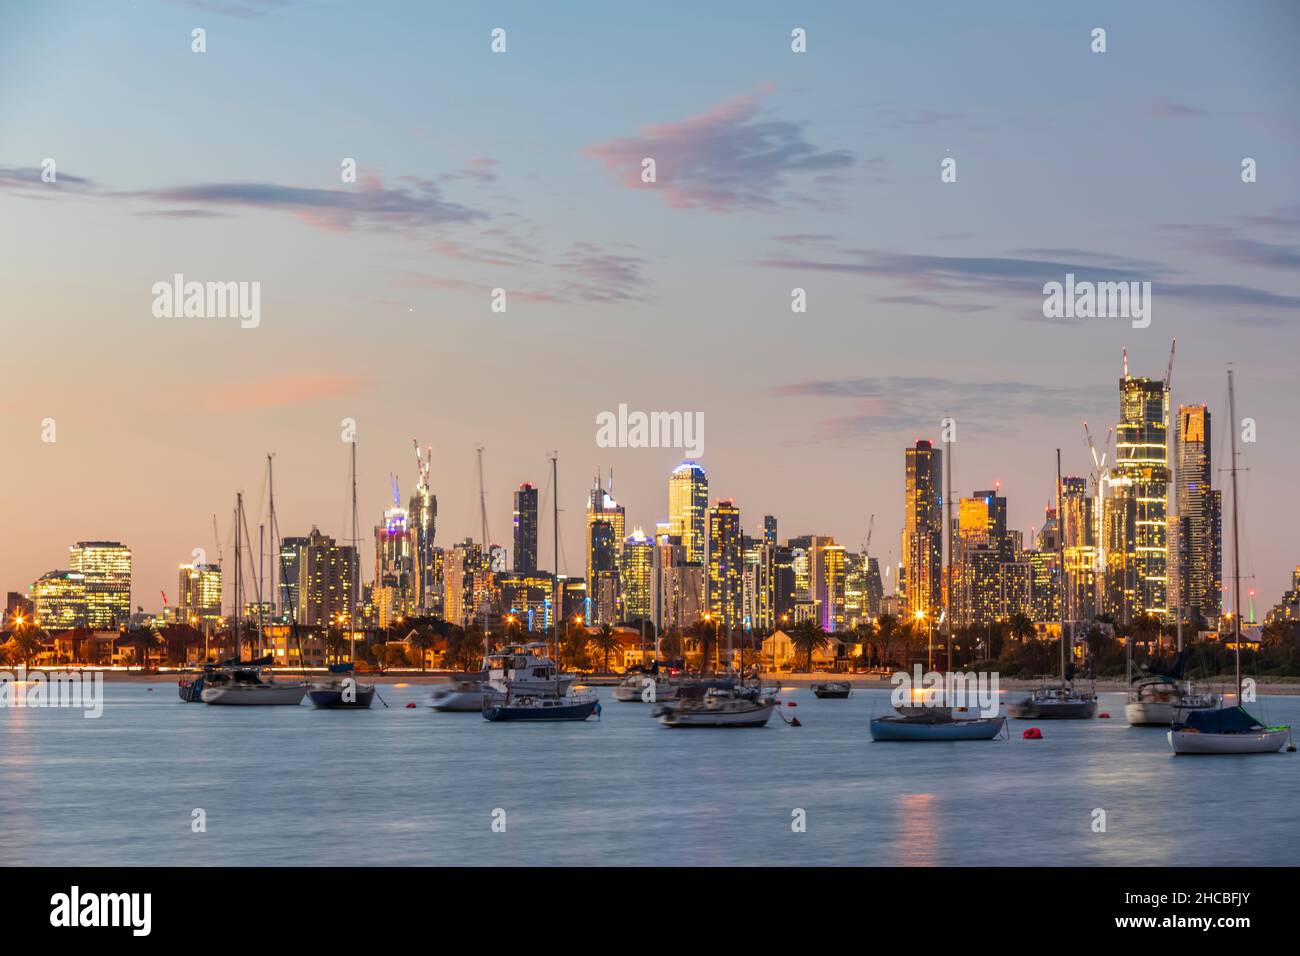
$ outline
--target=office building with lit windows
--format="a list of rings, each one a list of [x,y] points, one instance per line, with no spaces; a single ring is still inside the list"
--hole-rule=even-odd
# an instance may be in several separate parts
[[[654,567],[654,542],[638,527],[624,542],[622,552],[622,564],[619,578],[622,589],[622,619],[626,621],[651,620]]]
[[[522,483],[514,494],[513,529],[513,570],[518,573],[528,575],[537,571],[538,543],[538,489],[530,483]]]
[[[669,477],[669,532],[680,538],[686,550],[686,561],[703,566],[705,561],[707,513],[708,509],[708,482],[704,469],[698,463],[687,461],[677,466]]]
[[[1112,523],[1112,528],[1121,532],[1118,550],[1123,562],[1122,595],[1117,603],[1122,624],[1145,612],[1164,617],[1167,612],[1168,517],[1168,487],[1171,476],[1168,461],[1169,392],[1165,381],[1126,375],[1120,380],[1121,408],[1116,430],[1115,462],[1110,474],[1110,486],[1121,513]],[[1116,556],[1108,548],[1108,562]]]
[[[719,499],[708,515],[708,567],[707,579],[709,612],[725,627],[740,627],[743,621],[742,538],[739,510],[731,499]]]
[[[941,479],[942,451],[934,448],[929,440],[916,440],[914,447],[905,450],[905,481],[904,526],[902,536],[902,563],[906,570],[905,584],[901,593],[903,613],[910,616],[918,612],[936,615],[942,602],[941,587],[942,551]]]
[[[132,554],[129,548],[117,541],[82,541],[70,548],[69,570],[84,575],[88,626],[99,628],[112,628],[128,625],[131,615]]]
[[[43,575],[32,584],[31,593],[36,623],[46,631],[59,630],[88,626],[89,621],[85,577],[82,573],[68,570],[52,570]]]
[[[1176,513],[1171,519],[1171,532],[1169,537],[1170,609],[1181,608],[1183,620],[1194,620],[1198,613],[1206,624],[1214,625],[1220,615],[1222,590],[1220,508],[1220,493],[1211,487],[1211,415],[1206,405],[1181,405],[1178,411],[1174,450],[1174,480]]]
[[[178,575],[178,621],[198,627],[208,624],[216,624],[221,616],[222,600],[222,571],[220,565],[203,563],[180,564]]]

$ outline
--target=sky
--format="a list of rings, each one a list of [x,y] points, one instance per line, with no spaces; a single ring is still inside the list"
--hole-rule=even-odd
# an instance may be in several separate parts
[[[345,534],[349,521],[347,419],[356,421],[360,525],[373,528],[390,500],[390,474],[407,499],[417,476],[411,438],[432,447],[440,545],[480,534],[475,448],[482,445],[490,537],[508,546],[513,489],[524,480],[549,490],[547,455],[558,452],[563,571],[582,573],[583,502],[597,471],[611,472],[631,530],[667,518],[667,478],[681,450],[598,447],[596,416],[619,409],[702,413],[711,498],[734,498],[750,535],[773,513],[783,536],[826,533],[857,550],[875,514],[872,554],[898,562],[905,447],[955,418],[954,489],[965,494],[1001,481],[1012,525],[1029,533],[1053,495],[1056,447],[1069,474],[1089,473],[1083,419],[1100,442],[1116,419],[1123,348],[1133,374],[1163,377],[1174,337],[1173,403],[1208,403],[1215,420],[1215,481],[1226,485],[1226,368],[1236,368],[1238,418],[1254,419],[1257,441],[1242,446],[1243,572],[1263,608],[1278,600],[1300,558],[1292,482],[1300,467],[1294,420],[1300,291],[1300,191],[1293,168],[1300,139],[1300,8],[1291,3],[999,4],[724,3],[366,4],[272,0],[113,3],[0,1],[0,349],[0,590],[25,590],[79,539],[121,539],[135,551],[134,603],[155,611],[195,549],[228,549],[235,491],[245,492],[253,534],[265,508],[265,455],[273,453],[280,532]],[[1042,285],[1066,276],[1152,283],[1150,326],[1119,318],[1045,319]],[[260,319],[155,317],[153,284],[186,280],[260,283]],[[791,312],[793,288],[806,290],[807,312]],[[540,549],[549,568],[552,528],[544,522]],[[643,158],[655,159],[656,182],[641,181]],[[806,53],[791,51],[793,29],[806,31]],[[1255,159],[1256,182],[1241,181],[1244,158]],[[956,182],[941,181],[943,160],[955,160]],[[506,290],[506,311],[492,311],[493,289]],[[1091,51],[1097,27],[1106,30],[1106,52]]]

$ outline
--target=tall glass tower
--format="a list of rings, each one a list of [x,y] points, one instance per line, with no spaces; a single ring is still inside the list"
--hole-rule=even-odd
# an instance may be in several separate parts
[[[687,562],[703,565],[706,551],[706,524],[708,508],[708,481],[703,467],[695,462],[688,461],[676,466],[669,478],[669,533],[681,538]]]

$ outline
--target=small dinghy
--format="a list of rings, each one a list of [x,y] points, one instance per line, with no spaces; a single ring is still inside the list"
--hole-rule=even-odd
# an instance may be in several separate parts
[[[851,693],[851,684],[847,681],[833,681],[810,685],[812,692],[819,699],[844,699],[849,697]]]
[[[1262,754],[1279,752],[1287,742],[1291,734],[1290,726],[1269,727],[1262,724],[1243,707],[1191,711],[1184,722],[1174,725],[1168,732],[1168,740],[1175,754]]]
[[[873,718],[870,723],[870,731],[874,741],[946,741],[991,740],[1001,733],[1005,725],[1006,718],[1002,716],[986,718],[956,719],[948,707],[910,707],[897,714]]]
[[[375,684],[358,684],[353,674],[354,666],[351,662],[329,665],[329,671],[332,676],[331,680],[311,683],[308,693],[311,702],[315,707],[335,709],[347,708],[366,709],[371,706],[375,693]]]

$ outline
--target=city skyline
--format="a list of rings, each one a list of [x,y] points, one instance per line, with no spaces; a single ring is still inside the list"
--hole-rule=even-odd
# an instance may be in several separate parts
[[[692,29],[650,10],[506,5],[488,14],[399,6],[405,37],[395,43],[384,19],[283,5],[245,19],[182,3],[122,8],[69,2],[41,10],[7,3],[1,40],[0,177],[8,364],[0,382],[0,442],[6,453],[0,587],[24,591],[79,539],[121,540],[135,553],[135,603],[154,609],[196,547],[214,555],[213,513],[224,537],[236,488],[248,492],[252,522],[266,453],[275,452],[278,522],[286,534],[350,537],[347,445],[338,440],[344,418],[357,422],[360,526],[373,529],[390,499],[389,474],[413,489],[410,437],[434,448],[429,474],[440,546],[481,535],[474,447],[483,444],[491,537],[508,548],[512,493],[522,481],[547,488],[547,454],[559,451],[565,572],[583,574],[584,494],[596,469],[614,472],[629,531],[667,519],[663,478],[683,457],[672,449],[599,448],[595,418],[620,406],[700,412],[708,423],[709,504],[734,498],[747,535],[770,513],[788,533],[829,535],[853,548],[876,513],[876,556],[897,567],[902,514],[897,451],[956,417],[955,492],[1002,486],[1012,528],[1037,527],[1053,496],[1056,446],[1070,475],[1092,470],[1079,421],[1114,425],[1122,347],[1135,375],[1160,377],[1171,337],[1180,343],[1169,406],[1207,404],[1218,445],[1226,434],[1224,361],[1236,362],[1239,415],[1256,420],[1259,442],[1243,447],[1244,569],[1265,601],[1286,590],[1296,559],[1289,484],[1300,468],[1293,427],[1300,191],[1285,169],[1297,143],[1294,6],[1266,3],[1231,11],[1206,4],[1099,5],[1095,10],[939,7],[936,12],[746,4],[744,21],[721,10],[692,11]],[[1042,284],[1071,275],[1153,281],[1153,322],[1043,319]],[[261,324],[158,318],[150,312],[150,285],[175,276],[263,283]],[[351,51],[343,65],[301,50],[306,29]],[[660,157],[658,193],[626,175],[647,152]],[[549,565],[551,522],[540,508],[539,564]],[[1097,24],[1109,30],[1109,52],[1091,54],[1087,34]],[[790,54],[794,25],[808,30],[808,54]],[[509,30],[508,53],[490,53],[489,31]],[[490,312],[491,290],[510,292],[508,312]],[[190,30],[207,29],[207,53],[191,53]],[[340,183],[340,162],[355,158],[358,183]],[[791,289],[807,291],[807,313],[791,314]],[[1245,156],[1259,161],[1256,183],[1239,178]],[[958,161],[956,182],[938,178],[944,157]],[[44,158],[57,161],[58,182],[41,182]]]
[[[1125,574],[1124,567],[1150,545],[1131,501],[1132,469],[1138,464],[1168,479],[1163,486],[1171,517],[1176,506],[1183,541],[1161,531],[1160,544],[1184,553],[1183,562],[1202,552],[1203,568],[1191,570],[1218,585],[1214,591],[1226,592],[1227,577],[1221,566],[1221,489],[1212,487],[1210,414],[1204,405],[1180,405],[1175,412],[1168,407],[1168,387],[1173,351],[1164,385],[1157,379],[1127,376],[1120,381],[1121,418],[1116,436],[1115,460],[1103,482],[1110,490],[1096,499],[1098,472],[1092,473],[1092,489],[1086,476],[1063,476],[1061,502],[1066,506],[1065,551],[1071,589],[1067,611],[1071,620],[1088,619],[1099,612],[1123,620],[1140,609],[1164,610],[1164,589],[1147,595],[1142,572]],[[1046,573],[1053,589],[1059,585],[1054,542],[1061,528],[1054,501],[1047,504],[1043,524],[1024,530],[1007,526],[1008,500],[997,481],[991,490],[973,490],[968,498],[956,482],[950,491],[958,511],[952,529],[954,540],[946,556],[943,550],[943,451],[956,446],[948,441],[935,450],[929,440],[919,439],[904,451],[903,499],[925,524],[920,536],[927,544],[912,547],[911,561],[920,554],[932,564],[921,602],[927,615],[939,612],[949,554],[960,588],[951,598],[958,623],[1006,618],[1015,606],[1032,607],[1035,620],[1054,620],[1058,613],[1054,597],[1042,609],[1039,576]],[[649,538],[638,524],[627,524],[625,507],[613,497],[613,473],[606,479],[598,472],[587,494],[583,576],[575,576],[563,560],[568,550],[562,547],[561,574],[584,583],[588,617],[594,623],[626,621],[629,589],[642,592],[630,599],[647,608],[652,580],[652,551],[661,535],[676,534],[682,560],[691,560],[685,537],[692,503],[707,499],[708,475],[699,463],[688,459],[667,474],[666,518],[653,522]],[[418,535],[401,503],[398,477],[390,475],[391,504],[384,510],[384,520],[373,528],[375,562],[370,581],[359,571],[359,583],[376,589],[368,599],[382,620],[425,606],[419,583],[428,573],[452,581],[452,570],[443,557],[453,558],[476,592],[449,598],[439,595],[436,608],[450,619],[464,619],[461,606],[479,606],[478,588],[487,586],[472,569],[485,557],[480,545],[501,549],[506,558],[497,571],[509,570],[526,579],[550,572],[537,558],[538,488],[524,481],[514,493],[512,549],[495,536],[477,544],[469,534],[459,546],[440,539],[428,541],[437,555],[437,571],[412,558]],[[751,535],[745,531],[744,513],[731,498],[716,497],[706,509],[708,563],[701,570],[707,599],[702,606],[718,618],[749,624],[748,564],[756,571],[772,557],[749,553],[749,545],[776,544],[778,517],[764,512]],[[787,545],[800,544],[807,562],[801,600],[811,600],[820,625],[832,632],[853,623],[844,619],[844,556],[849,550],[832,535],[804,534],[788,535]],[[285,536],[279,550],[280,566],[269,571],[266,587],[277,581],[282,597],[286,589],[283,574],[295,578],[290,590],[296,595],[300,558],[295,551],[321,534],[313,524],[311,537]],[[131,551],[117,541],[81,541],[69,549],[72,572],[87,570],[82,554],[126,552],[124,573],[118,559],[100,558],[131,581]],[[896,596],[897,612],[909,616],[918,610],[916,574],[888,576],[886,592]],[[1112,572],[1093,574],[1097,541],[1114,536],[1109,524],[1116,519],[1130,527],[1129,537],[1108,543]],[[417,453],[420,482],[410,510],[429,507],[436,515],[437,497],[428,484],[428,456]],[[207,553],[181,566],[176,608],[192,603],[186,583]],[[640,541],[648,550],[636,563],[635,581],[619,579],[628,573],[622,550]],[[1203,499],[1213,503],[1213,517],[1187,505],[1187,497],[1198,488]],[[1204,582],[1196,606],[1212,622],[1219,604],[1205,594]],[[260,564],[246,544],[246,576],[256,576]],[[1246,578],[1251,600],[1251,621],[1257,617],[1254,582]],[[268,538],[262,546],[268,562],[274,560],[276,542]],[[62,580],[65,569],[44,572],[39,580]],[[878,564],[881,555],[864,550],[852,552],[860,560],[869,556]],[[362,536],[357,561],[364,568],[367,539]],[[828,575],[822,563],[832,559],[838,569]],[[911,535],[905,522],[902,541],[906,549]],[[306,605],[297,605],[300,619],[307,623]],[[350,552],[350,539],[337,542],[343,552]],[[768,596],[765,591],[752,607],[759,608]],[[1158,437],[1164,455],[1153,452]],[[1230,603],[1223,595],[1218,599],[1227,610]],[[245,602],[253,595],[246,583]],[[1174,427],[1161,425],[1161,415]],[[826,589],[841,588],[833,597]],[[516,550],[523,539],[526,552]],[[1178,561],[1168,567],[1172,576]]]

